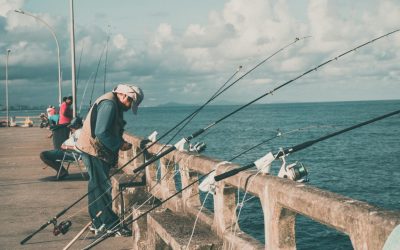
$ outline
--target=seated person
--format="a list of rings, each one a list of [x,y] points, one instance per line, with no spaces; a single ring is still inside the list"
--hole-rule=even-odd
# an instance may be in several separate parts
[[[57,179],[62,179],[68,176],[68,172],[61,164],[62,160],[64,156],[65,150],[73,150],[79,152],[76,148],[75,144],[79,137],[83,123],[81,118],[75,117],[67,127],[71,130],[71,136],[61,145],[61,149],[55,149],[41,152],[40,155],[41,160],[47,165],[54,169],[58,173],[61,167],[61,171]],[[66,155],[65,158],[67,160],[73,160],[75,159],[71,156]]]

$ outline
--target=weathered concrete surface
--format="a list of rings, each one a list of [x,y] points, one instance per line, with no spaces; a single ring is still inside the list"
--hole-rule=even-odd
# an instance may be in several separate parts
[[[61,217],[59,221],[70,219],[73,224],[70,231],[66,235],[56,236],[52,235],[53,225],[49,226],[35,236],[24,245],[20,245],[20,241],[62,210],[87,192],[87,182],[83,181],[78,169],[72,166],[70,168],[70,176],[62,181],[54,181],[55,171],[49,168],[43,169],[44,165],[39,158],[39,152],[52,148],[51,140],[47,138],[48,130],[37,128],[0,128],[0,245],[0,249],[62,249],[83,227],[89,220],[87,210],[87,202],[86,198]],[[98,245],[94,249],[130,249],[132,244],[132,238],[111,238]],[[70,249],[80,249],[92,241],[91,239],[77,241]],[[88,233],[87,237],[92,238],[92,234]]]
[[[148,244],[149,249],[194,249],[198,250],[215,249],[222,249],[222,242],[211,230],[210,226],[206,225],[199,221],[197,221],[193,236],[191,238],[192,231],[195,224],[195,219],[191,217],[181,215],[174,213],[169,210],[164,210],[166,211],[147,214]]]

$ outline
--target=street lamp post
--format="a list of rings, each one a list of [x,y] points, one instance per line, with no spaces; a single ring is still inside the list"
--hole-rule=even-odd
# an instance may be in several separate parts
[[[31,13],[21,10],[15,10],[15,12],[26,15],[30,16],[41,22],[48,28],[55,40],[57,47],[58,66],[58,97],[59,105],[61,105],[61,100],[62,96],[61,89],[61,71],[60,54],[60,50],[58,41],[54,31],[49,24],[48,25],[45,21],[38,17],[31,14]]]
[[[10,49],[7,49],[6,64],[6,109],[7,123],[7,127],[11,126],[10,125],[9,115],[9,111],[8,94],[8,63],[9,55],[11,51]]]

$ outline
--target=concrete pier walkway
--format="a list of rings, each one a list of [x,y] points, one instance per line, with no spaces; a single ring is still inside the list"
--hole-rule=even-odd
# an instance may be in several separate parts
[[[51,139],[47,138],[49,130],[32,127],[33,128],[0,128],[0,238],[0,249],[62,249],[89,221],[87,210],[87,197],[58,219],[59,222],[68,219],[72,221],[72,227],[66,235],[53,236],[53,225],[50,225],[32,238],[23,246],[19,242],[87,192],[87,181],[82,178],[78,168],[71,166],[69,176],[60,182],[55,180],[55,171],[50,168],[42,169],[46,166],[39,158],[40,151],[52,149]],[[131,238],[110,238],[94,249],[131,249]],[[81,238],[70,249],[80,249],[90,243],[94,236],[90,233],[85,232]],[[83,240],[84,236],[88,237]]]

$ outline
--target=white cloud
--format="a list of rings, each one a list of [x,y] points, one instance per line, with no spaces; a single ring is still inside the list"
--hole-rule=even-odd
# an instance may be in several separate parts
[[[261,85],[266,85],[274,82],[273,81],[273,80],[269,78],[257,78],[259,79],[254,79],[252,82],[252,84]]]
[[[285,0],[254,0],[250,2],[238,0],[227,0],[222,9],[215,9],[203,14],[205,22],[194,22],[192,18],[187,18],[186,23],[178,24],[169,19],[177,13],[165,14],[157,25],[144,27],[145,35],[130,37],[132,30],[119,30],[112,36],[108,51],[107,78],[110,82],[131,81],[145,84],[155,95],[162,94],[158,90],[162,85],[164,90],[172,91],[175,99],[184,102],[196,102],[196,98],[206,99],[206,93],[198,88],[215,89],[239,64],[249,69],[295,38],[308,35],[312,37],[289,48],[272,58],[264,65],[247,76],[245,80],[256,87],[273,82],[285,81],[355,46],[398,27],[400,20],[400,2],[396,0],[377,1],[315,0],[300,2],[307,5],[301,10],[293,8],[293,2]],[[340,59],[305,77],[303,84],[319,86],[313,89],[323,88],[336,82],[346,82],[355,89],[362,88],[364,92],[376,93],[373,83],[360,86],[360,82],[373,82],[388,86],[394,81],[399,80],[398,62],[400,58],[400,33],[378,41]],[[0,15],[5,17],[6,23],[0,23],[1,38],[0,49],[8,47],[13,49],[11,61],[16,71],[18,66],[23,67],[24,74],[17,76],[29,82],[33,78],[46,77],[48,82],[53,81],[53,72],[47,72],[54,69],[56,52],[54,42],[45,27],[30,17],[15,13],[10,10],[24,7],[25,3],[21,0],[0,0]],[[89,25],[76,22],[76,52],[78,56],[83,47],[81,77],[88,77],[100,62],[99,79],[103,77],[104,57],[100,60],[101,55],[104,51],[108,32],[96,22]],[[60,43],[64,78],[70,78],[69,67],[69,17],[58,17],[53,13],[33,13],[48,22],[56,31]],[[245,101],[246,96],[239,93],[244,90],[239,87],[229,92],[234,96],[238,96],[238,101]],[[124,24],[129,24],[132,16],[123,16],[112,19],[112,15],[106,17],[116,22],[123,20]],[[158,100],[167,102],[171,100],[154,96],[152,101]],[[304,97],[295,94],[296,98],[312,98],[313,92]],[[333,100],[343,97],[332,93]],[[300,16],[292,11],[303,11]],[[277,101],[280,97],[278,92],[274,97]],[[345,91],[345,84],[339,85]],[[248,89],[249,94],[255,89]],[[119,27],[118,22],[112,26]],[[387,96],[393,96],[388,91]]]
[[[171,42],[173,39],[172,29],[170,24],[165,23],[161,23],[158,28],[152,39],[152,44],[151,42],[152,47],[156,49],[157,50],[161,50],[166,42]]]
[[[190,84],[186,84],[183,89],[184,94],[185,93],[189,93],[194,94],[194,92],[197,92],[197,84],[195,83],[188,83]]]
[[[126,38],[121,34],[118,34],[113,37],[113,42],[114,46],[118,49],[125,49],[127,45],[127,41],[128,42]]]
[[[0,0],[0,16],[6,17],[9,13],[9,12],[13,12],[16,9],[22,8],[20,7],[23,6],[24,2],[24,0]]]

